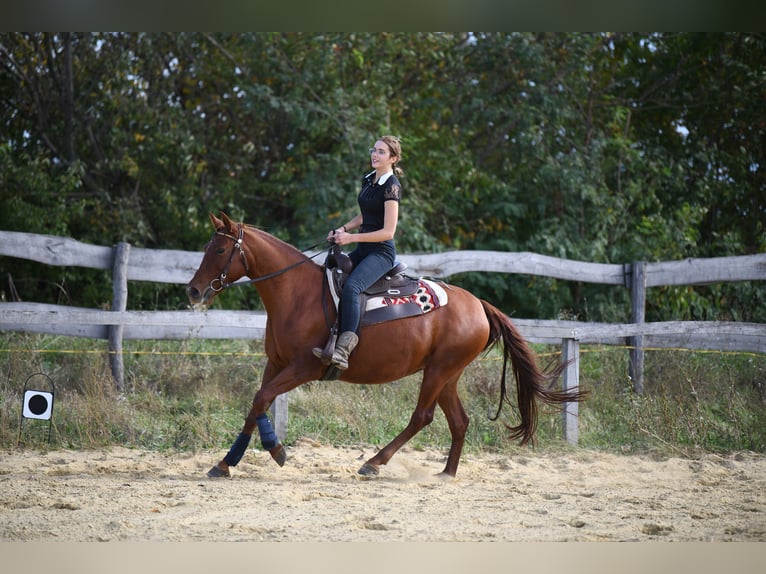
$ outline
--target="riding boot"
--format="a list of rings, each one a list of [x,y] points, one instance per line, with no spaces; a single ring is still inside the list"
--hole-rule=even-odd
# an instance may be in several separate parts
[[[340,335],[331,360],[332,364],[336,366],[339,370],[344,370],[348,369],[348,362],[350,354],[358,344],[358,336],[353,331],[346,331],[340,334]]]

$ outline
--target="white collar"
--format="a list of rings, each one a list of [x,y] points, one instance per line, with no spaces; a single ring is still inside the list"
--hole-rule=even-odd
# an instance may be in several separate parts
[[[379,185],[383,185],[392,174],[393,176],[393,170],[389,170],[389,171],[385,173],[381,176],[380,177],[376,183]],[[375,174],[375,171],[373,171],[368,174],[367,173],[367,177],[371,176]]]

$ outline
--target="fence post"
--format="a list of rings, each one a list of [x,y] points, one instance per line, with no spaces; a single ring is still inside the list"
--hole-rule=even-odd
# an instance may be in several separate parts
[[[275,432],[280,441],[285,442],[287,434],[288,412],[288,396],[286,392],[277,396],[274,401],[271,408],[271,412],[274,423]]]
[[[562,340],[562,361],[566,366],[562,378],[564,391],[567,391],[579,386],[579,341],[573,338]],[[563,404],[563,432],[565,440],[570,444],[577,445],[579,438],[579,429],[578,424],[579,406],[579,402],[569,402]]]
[[[646,262],[641,261],[632,263],[631,284],[631,323],[641,324],[645,322],[646,286]],[[643,382],[644,363],[643,336],[635,336],[629,338],[630,351],[629,374],[633,382],[635,393],[642,394],[644,389]]]
[[[125,311],[127,307],[128,288],[127,283],[127,267],[130,250],[130,244],[121,241],[114,247],[112,272],[113,286],[113,294],[112,311]],[[124,388],[123,335],[123,325],[109,325],[108,330],[108,345],[110,366],[113,378],[118,391],[122,392]]]

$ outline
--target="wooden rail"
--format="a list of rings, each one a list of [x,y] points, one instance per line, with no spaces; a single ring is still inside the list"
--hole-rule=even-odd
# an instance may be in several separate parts
[[[264,335],[267,316],[265,312],[217,310],[212,309],[203,312],[185,311],[111,311],[35,303],[0,303],[0,329],[102,339],[108,339],[109,327],[113,325],[123,326],[123,339],[248,339],[261,340]],[[565,338],[582,344],[629,345],[631,337],[643,336],[649,348],[675,348],[766,353],[766,325],[757,323],[708,321],[698,322],[687,321],[635,323],[598,323],[556,320],[512,319],[524,338],[533,343],[560,344]]]
[[[643,391],[643,348],[681,348],[766,353],[766,324],[727,322],[678,322],[644,323],[646,288],[667,285],[693,285],[766,279],[766,254],[653,263],[603,264],[567,260],[527,252],[511,253],[488,251],[456,251],[434,254],[402,254],[399,258],[409,266],[411,274],[445,278],[459,273],[479,271],[536,275],[565,280],[614,285],[629,288],[631,293],[631,324],[606,324],[514,318],[514,323],[527,340],[538,343],[561,344],[564,360],[573,360],[563,377],[564,388],[571,388],[579,384],[579,344],[598,344],[631,346],[631,375],[637,392]],[[49,265],[86,267],[113,271],[113,299],[111,311],[32,303],[0,303],[0,329],[108,339],[112,372],[119,389],[123,386],[122,340],[129,339],[247,338],[263,339],[267,315],[261,312],[211,310],[201,313],[186,311],[127,311],[126,306],[129,280],[186,285],[201,262],[202,253],[173,250],[147,250],[121,243],[112,248],[85,244],[69,238],[16,232],[0,231],[0,255],[28,259]],[[577,442],[577,403],[571,403],[564,410],[563,428],[566,439],[573,444]],[[273,413],[278,435],[284,439],[287,422],[287,397],[276,400]]]

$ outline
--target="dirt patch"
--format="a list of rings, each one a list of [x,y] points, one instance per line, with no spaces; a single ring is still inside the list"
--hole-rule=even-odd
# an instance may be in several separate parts
[[[766,541],[766,457],[750,453],[693,459],[622,456],[589,451],[546,454],[464,456],[456,479],[445,481],[434,476],[444,467],[444,452],[403,450],[372,480],[355,473],[364,460],[375,454],[372,448],[335,448],[305,440],[289,448],[286,466],[279,468],[265,452],[250,449],[230,479],[208,479],[204,474],[223,453],[166,454],[118,448],[103,451],[5,452],[0,461],[0,540],[9,541],[449,541]]]

